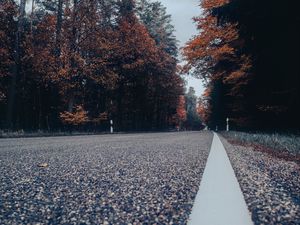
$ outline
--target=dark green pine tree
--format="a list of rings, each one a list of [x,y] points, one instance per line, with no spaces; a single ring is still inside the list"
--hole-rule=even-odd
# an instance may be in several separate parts
[[[184,125],[185,125],[186,128],[190,130],[198,130],[201,128],[201,124],[202,124],[198,113],[197,112],[197,98],[195,90],[193,87],[190,87],[188,91],[185,95],[186,109],[187,114],[187,118]]]
[[[171,15],[167,14],[166,9],[162,4],[162,3],[157,1],[153,2],[146,0],[138,0],[137,3],[137,13],[141,21],[147,28],[150,34],[155,40],[157,45],[163,49],[169,54],[174,57],[177,57],[178,53],[177,43],[178,42],[174,34],[175,29],[171,22]]]

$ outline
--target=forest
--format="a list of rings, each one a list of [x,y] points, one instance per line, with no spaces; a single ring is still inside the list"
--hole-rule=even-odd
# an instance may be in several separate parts
[[[225,129],[227,117],[233,130],[300,130],[300,29],[300,16],[297,12],[297,0],[280,1],[275,0],[199,0],[199,16],[193,19],[199,33],[192,37],[180,51],[171,18],[160,1],[140,0],[35,0],[28,1],[0,0],[0,130],[86,130],[103,131],[109,129],[109,121],[113,120],[116,130],[121,131],[200,129],[203,124],[212,129]],[[185,77],[186,73],[202,80],[206,89],[202,97],[197,99],[194,88],[186,90]],[[182,54],[185,65],[181,67],[180,54]]]
[[[183,50],[183,54],[186,61],[183,71],[204,80],[206,90],[199,102],[198,111],[207,125],[213,129],[217,126],[221,129],[225,129],[226,118],[229,118],[231,127],[238,130],[291,131],[299,130],[300,124],[300,37],[300,15],[298,11],[298,1],[294,0],[281,1],[277,0],[202,0],[200,6],[204,10],[199,17],[194,18],[199,33],[187,43]]]
[[[109,120],[113,120],[115,129],[119,131],[128,130],[162,130],[179,128],[187,119],[187,108],[185,96],[185,84],[177,65],[178,48],[173,26],[171,22],[171,16],[166,13],[166,8],[159,2],[144,0],[135,1],[131,0],[34,0],[30,1],[22,0],[18,4],[12,0],[1,0],[0,5],[0,82],[0,129],[13,130],[42,130],[53,131],[62,129],[69,130],[75,129],[100,131],[109,129]],[[190,91],[193,106],[188,118],[196,118],[198,126],[202,125],[196,112],[196,102],[193,90]],[[189,127],[195,126],[190,123]]]

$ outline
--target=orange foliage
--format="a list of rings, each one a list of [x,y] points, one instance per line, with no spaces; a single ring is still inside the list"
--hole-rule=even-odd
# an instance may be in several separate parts
[[[63,123],[71,125],[82,125],[88,122],[89,120],[87,113],[81,105],[75,107],[75,111],[74,113],[65,111],[61,113],[60,114],[60,119],[61,119]]]
[[[185,104],[185,97],[182,95],[179,96],[179,97],[177,109],[176,112],[177,110],[177,117],[180,122],[182,122],[186,120],[187,114]]]
[[[210,117],[211,111],[211,107],[209,103],[209,100],[211,92],[211,88],[206,88],[206,89],[203,95],[202,94],[202,98],[199,98],[197,108],[197,112],[201,119],[205,124],[208,124]]]
[[[92,121],[97,124],[101,123],[101,122],[109,120],[108,119],[108,113],[106,112],[102,112],[104,113],[100,113],[98,117],[94,118]]]
[[[214,8],[219,7],[223,5],[228,3],[230,1],[228,0],[202,0],[201,5],[202,8],[206,10],[209,10]]]
[[[55,31],[56,20],[54,15],[46,15],[44,19],[39,23],[37,27],[37,31],[34,37],[37,42],[32,49],[32,53],[34,64],[34,71],[38,73],[46,85],[50,83],[54,83],[58,80],[56,79],[57,73],[57,66],[54,55],[52,49],[54,48],[55,40],[53,34]]]
[[[87,14],[86,1],[82,1],[78,7],[81,9],[65,9],[65,17],[62,24],[61,40],[59,43],[60,52],[58,56],[55,55],[56,41],[55,33],[57,20],[56,15],[46,15],[44,19],[38,24],[34,37],[36,41],[33,52],[34,71],[38,73],[46,86],[56,85],[63,100],[66,103],[75,99],[80,99],[86,83],[88,81],[95,83],[101,88],[111,90],[115,88],[118,79],[118,75],[114,68],[116,54],[116,50],[119,46],[116,40],[118,41],[117,32],[108,27],[102,30],[95,21],[99,16],[91,8]]]
[[[218,102],[213,99],[213,85],[221,80],[224,85],[228,85],[228,92],[226,95],[234,96],[235,98],[233,103],[227,107],[231,110],[234,110],[238,108],[241,102],[239,98],[244,96],[244,88],[248,83],[250,79],[250,72],[252,65],[252,59],[247,55],[241,55],[240,50],[244,43],[244,42],[239,35],[239,28],[237,23],[233,23],[220,21],[213,12],[214,9],[225,5],[231,1],[229,0],[204,0],[200,3],[203,9],[203,13],[201,17],[194,18],[198,28],[199,34],[189,41],[183,49],[183,53],[186,64],[183,68],[183,73],[191,72],[194,76],[205,80],[207,88],[203,96],[203,100],[198,107],[198,111],[203,121],[208,122],[210,117],[213,102]]]
[[[198,29],[200,30],[200,34],[193,39],[189,41],[183,51],[184,59],[188,62],[185,66],[185,72],[196,69],[194,73],[198,77],[206,79],[218,79],[219,77],[215,74],[210,72],[212,67],[213,67],[221,60],[227,59],[235,55],[235,49],[229,44],[238,39],[237,24],[227,24],[219,27],[217,18],[207,13],[207,16],[199,18],[195,18],[195,20],[198,24]],[[201,68],[198,66],[201,65]]]
[[[134,70],[136,72],[143,72],[147,66],[158,62],[158,49],[156,46],[154,39],[151,38],[145,26],[138,22],[136,18],[132,16],[134,18],[122,18],[119,25],[119,32],[117,37],[118,43],[117,52],[117,56],[122,63],[122,69],[125,73],[129,73]]]

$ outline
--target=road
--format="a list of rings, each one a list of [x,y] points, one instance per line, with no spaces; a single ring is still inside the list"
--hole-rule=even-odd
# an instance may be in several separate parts
[[[223,144],[219,138],[218,134],[214,133],[214,137],[212,143],[210,152],[203,175],[201,179],[199,190],[196,197],[188,225],[254,225],[251,218],[251,214],[248,209],[239,184],[232,167]]]
[[[204,170],[213,136],[211,132],[184,132],[177,133],[128,134],[114,135],[38,138],[0,139],[0,195],[0,224],[81,224],[143,224],[186,224],[200,183],[200,179]]]

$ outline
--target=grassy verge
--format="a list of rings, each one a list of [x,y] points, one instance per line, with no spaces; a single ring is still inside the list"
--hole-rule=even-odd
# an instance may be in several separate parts
[[[21,130],[17,131],[6,131],[0,130],[0,139],[3,138],[16,138],[37,137],[45,137],[66,136],[72,136],[93,135],[103,135],[110,134],[110,131],[69,131],[71,132],[63,131],[57,131],[53,132],[43,131],[34,131],[30,132]],[[151,133],[172,132],[177,132],[176,130],[170,129],[166,129],[164,130],[160,130],[140,131],[114,131],[114,134],[127,134],[146,133]]]
[[[300,137],[299,135],[289,134],[281,134],[275,133],[271,134],[265,133],[253,133],[239,132],[231,131],[229,132],[221,132],[222,135],[227,139],[231,141],[239,143],[243,145],[250,145],[255,146],[259,145],[272,150],[281,152],[282,151],[287,152],[294,155],[300,155]]]
[[[108,132],[79,132],[75,131],[69,132],[62,131],[52,132],[42,131],[26,132],[22,130],[16,131],[11,132],[0,130],[0,138],[14,138],[33,137],[43,137],[62,136],[71,136],[86,135],[103,134],[110,133]]]

